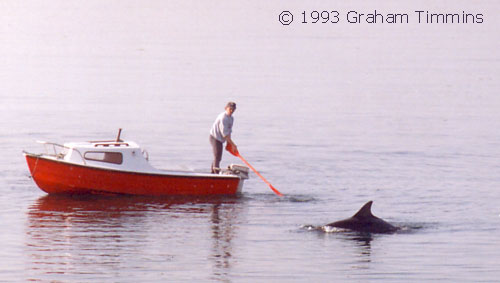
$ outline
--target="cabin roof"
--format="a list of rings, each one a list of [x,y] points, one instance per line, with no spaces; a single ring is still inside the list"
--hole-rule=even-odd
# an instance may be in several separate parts
[[[118,142],[114,141],[91,141],[87,142],[73,142],[65,143],[64,146],[70,148],[82,149],[89,150],[98,150],[117,151],[121,151],[129,149],[140,149],[139,145],[134,142],[130,141],[122,141]]]

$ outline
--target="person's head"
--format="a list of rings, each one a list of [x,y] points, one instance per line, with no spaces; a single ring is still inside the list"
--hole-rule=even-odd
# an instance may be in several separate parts
[[[232,114],[236,109],[236,103],[234,102],[228,102],[226,105],[225,109],[227,114],[229,115],[233,115]]]

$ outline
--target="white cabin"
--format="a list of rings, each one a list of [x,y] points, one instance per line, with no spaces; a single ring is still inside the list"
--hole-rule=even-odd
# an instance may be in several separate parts
[[[140,148],[140,146],[134,142],[130,141],[122,141],[118,142],[114,141],[92,141],[88,142],[75,142],[65,143],[64,146],[66,152],[62,159],[68,162],[95,167],[114,169],[125,171],[152,173],[157,173],[161,171],[149,165],[147,152]]]

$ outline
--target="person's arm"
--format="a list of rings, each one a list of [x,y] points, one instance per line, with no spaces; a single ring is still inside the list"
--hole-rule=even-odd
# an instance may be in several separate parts
[[[237,148],[236,144],[232,141],[231,136],[231,134],[230,134],[225,137],[226,143],[227,141],[229,145],[230,144],[236,151],[237,149]]]

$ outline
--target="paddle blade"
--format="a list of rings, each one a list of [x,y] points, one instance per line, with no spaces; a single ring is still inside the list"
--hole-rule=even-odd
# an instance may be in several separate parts
[[[283,197],[283,194],[279,192],[275,187],[270,184],[269,185],[269,186],[274,193],[281,197]]]

